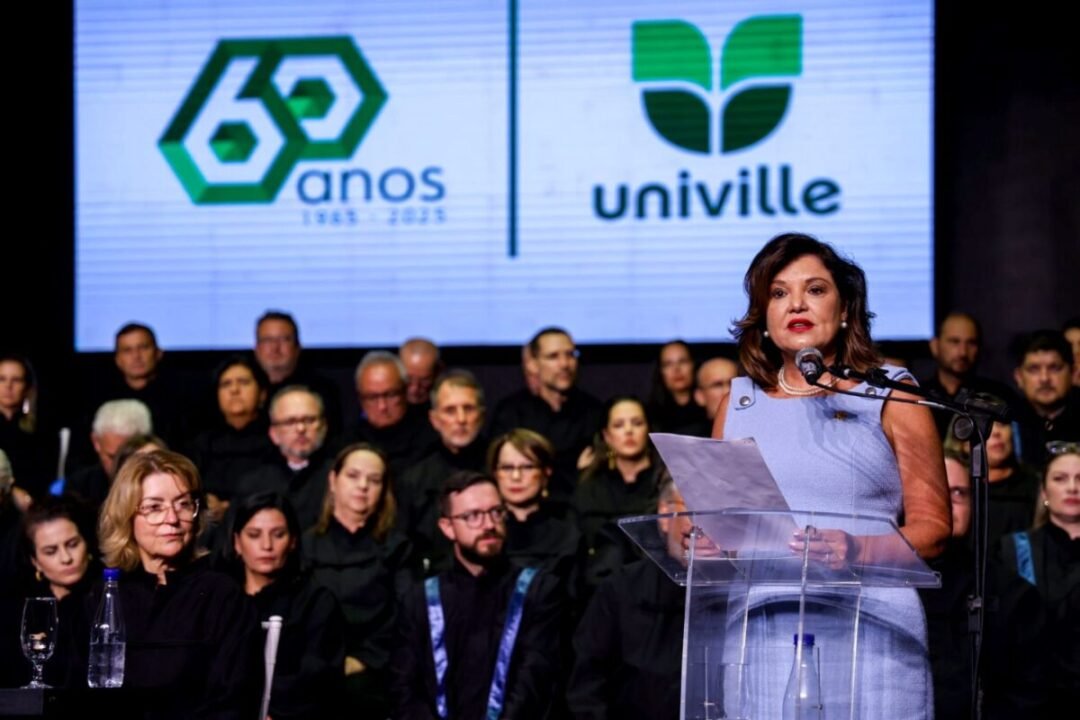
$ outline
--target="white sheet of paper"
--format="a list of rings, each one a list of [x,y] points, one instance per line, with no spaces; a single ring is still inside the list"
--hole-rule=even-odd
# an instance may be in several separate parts
[[[764,511],[786,511],[791,510],[753,439],[721,440],[653,432],[650,437],[665,463],[689,510],[702,513],[733,509]],[[720,547],[744,551],[753,548],[779,548],[785,546],[796,526],[788,514],[755,517],[753,523],[748,516],[731,516],[704,514],[695,518],[695,523]]]
[[[708,511],[729,509],[774,510],[789,510],[787,503],[769,470],[753,438],[733,440],[720,440],[663,433],[651,433],[650,437],[670,472],[689,509],[693,511]]]

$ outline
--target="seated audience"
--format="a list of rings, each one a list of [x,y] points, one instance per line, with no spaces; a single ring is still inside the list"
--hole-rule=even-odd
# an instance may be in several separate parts
[[[387,460],[380,450],[364,443],[346,446],[337,456],[324,486],[325,499],[319,523],[303,537],[304,559],[315,580],[332,591],[341,603],[346,618],[344,671],[346,678],[347,705],[363,717],[386,718],[390,709],[386,690],[399,600],[418,578],[410,544],[404,536],[394,530],[395,499]]]
[[[629,540],[615,522],[622,516],[646,514],[653,511],[657,502],[657,486],[660,467],[648,438],[649,425],[643,405],[635,398],[623,396],[614,398],[607,403],[606,425],[600,434],[590,465],[584,470],[574,500],[574,506],[587,549],[585,576],[586,587],[592,588],[621,565],[637,558],[636,554]]]
[[[431,341],[425,338],[414,337],[405,341],[399,349],[398,355],[405,367],[408,381],[406,398],[409,404],[422,406],[426,409],[431,401],[431,390],[438,376],[442,373],[443,367],[438,347]]]
[[[342,693],[345,667],[345,622],[340,605],[333,594],[301,570],[300,547],[301,531],[295,511],[287,499],[278,493],[266,492],[238,499],[229,512],[229,542],[221,553],[223,569],[239,581],[254,601],[260,621],[266,622],[274,614],[284,619],[276,655],[269,705],[269,715],[276,720],[316,718],[336,718],[345,716]]]
[[[22,654],[20,642],[20,623],[23,599],[30,597],[54,597],[57,601],[58,624],[56,644],[52,655],[44,664],[43,682],[54,687],[83,687],[86,682],[86,667],[77,666],[74,659],[86,652],[75,645],[84,639],[84,605],[90,585],[101,576],[101,569],[87,540],[96,541],[88,509],[73,498],[47,496],[34,502],[23,517],[21,546],[33,574],[0,590],[0,642],[3,661],[0,665],[0,687],[19,687],[30,681],[32,667]]]
[[[50,449],[51,438],[46,438],[40,430],[32,400],[35,389],[35,377],[29,362],[25,357],[9,354],[0,354],[0,449],[6,453],[18,480],[20,489],[35,497],[45,495],[56,471],[49,461],[56,456]]]
[[[1054,442],[1047,449],[1051,459],[1044,472],[1034,529],[1005,536],[1001,545],[1001,558],[1009,569],[1038,590],[1047,618],[1049,643],[1043,648],[1048,666],[1043,676],[1050,708],[1064,708],[1080,696],[1080,442]]]
[[[341,391],[336,383],[317,372],[303,361],[298,325],[292,315],[278,310],[268,310],[256,320],[256,339],[254,354],[256,361],[268,378],[267,397],[272,398],[285,387],[303,385],[319,396],[323,407],[329,435],[336,438],[342,430]]]
[[[389,459],[391,469],[397,477],[402,477],[406,470],[433,450],[439,441],[430,423],[427,410],[419,405],[410,405],[406,400],[408,378],[403,363],[396,355],[383,351],[371,351],[364,356],[355,372],[356,391],[362,416],[355,427],[354,436],[357,441],[370,443],[382,449]]]
[[[269,425],[264,409],[267,399],[269,381],[259,365],[246,356],[237,355],[228,359],[217,368],[214,375],[218,409],[220,413],[213,425],[197,434],[194,441],[192,457],[200,471],[206,489],[207,509],[212,516],[220,517],[234,494],[236,480],[254,470],[272,458],[275,449],[268,435]]]
[[[554,698],[559,671],[562,604],[556,580],[542,570],[515,568],[504,555],[506,511],[492,477],[461,470],[448,477],[441,500],[440,528],[454,544],[454,567],[430,579],[407,595],[391,667],[397,718],[512,718],[522,720],[545,718]]]
[[[109,492],[111,483],[117,471],[116,457],[121,448],[128,440],[137,435],[150,435],[153,431],[150,409],[137,399],[110,400],[100,406],[94,417],[90,439],[99,462],[75,471],[65,481],[64,490],[81,498],[96,508],[101,506]]]
[[[571,716],[578,719],[625,718],[629,720],[674,720],[679,717],[685,590],[669,578],[652,559],[645,558],[621,567],[602,583],[590,601],[573,639],[574,662],[566,698]],[[673,560],[684,565],[692,525],[686,517],[658,519],[660,533],[667,536],[667,545]],[[670,476],[664,473],[656,509],[660,514],[686,512],[686,507]]]
[[[438,498],[446,478],[456,470],[480,470],[484,467],[486,440],[481,436],[485,415],[484,391],[471,372],[459,369],[448,371],[438,378],[431,393],[430,422],[439,435],[440,443],[427,457],[409,468],[396,488],[395,496],[398,502],[398,527],[412,541],[424,567],[425,574],[433,574],[447,568],[451,558],[451,547],[438,529],[439,505]]]
[[[153,707],[147,710],[147,717],[245,718],[254,716],[260,699],[262,638],[253,604],[231,578],[210,568],[208,558],[199,556],[195,541],[203,521],[200,509],[202,487],[197,469],[187,458],[166,450],[133,455],[119,471],[100,513],[99,536],[103,563],[123,570],[118,586],[127,634],[124,687],[143,693],[153,691]],[[95,586],[86,605],[88,626],[100,601],[101,584]]]
[[[987,478],[989,494],[986,520],[987,532],[987,547],[995,547],[1005,534],[1027,529],[1031,526],[1033,508],[1039,492],[1040,472],[1018,460],[1014,451],[1012,425],[994,421],[990,437],[986,439],[986,447],[988,466]],[[956,439],[953,422],[946,434],[945,448],[968,461],[970,443]]]
[[[547,439],[530,430],[519,428],[496,438],[488,449],[488,468],[498,485],[499,492],[507,509],[505,549],[507,557],[517,565],[541,567],[551,571],[565,584],[572,581],[583,538],[573,522],[565,518],[569,508],[550,501],[547,487],[554,470],[554,448]]]
[[[596,398],[577,387],[579,353],[569,333],[562,328],[546,327],[537,332],[528,344],[526,375],[535,370],[539,388],[535,393],[525,388],[503,399],[495,409],[491,431],[495,436],[519,428],[527,428],[547,438],[556,449],[555,471],[549,485],[549,491],[554,498],[564,502],[573,497],[577,479],[579,458],[592,442],[594,433],[603,425],[601,404]]]
[[[1071,348],[1060,331],[1043,330],[1030,334],[1020,341],[1014,378],[1024,398],[1013,409],[1015,422],[1019,429],[1018,436],[1013,440],[1018,444],[1017,453],[1021,460],[1036,467],[1042,468],[1049,458],[1046,452],[1046,443],[1053,440],[1080,441],[1080,389],[1074,389],[1071,382],[1073,357]]]
[[[296,511],[302,528],[310,528],[318,521],[325,493],[327,475],[333,463],[333,456],[326,446],[327,428],[321,397],[304,386],[285,386],[271,399],[269,414],[269,439],[278,450],[263,463],[239,478],[233,493],[234,498],[266,491],[276,491],[288,497]]]
[[[652,385],[649,396],[648,413],[653,422],[655,431],[682,434],[701,435],[706,419],[703,408],[694,401],[695,385],[695,365],[689,345],[677,339],[662,346],[653,372]]]
[[[696,380],[697,386],[694,392],[695,402],[703,408],[707,417],[705,430],[702,437],[711,437],[712,425],[722,400],[730,394],[732,379],[739,374],[738,365],[732,360],[722,357],[716,357],[703,362],[697,372]]]

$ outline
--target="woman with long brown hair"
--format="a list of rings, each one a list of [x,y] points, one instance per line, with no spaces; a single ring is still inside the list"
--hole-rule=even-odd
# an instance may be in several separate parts
[[[724,439],[754,438],[787,503],[793,510],[873,515],[901,523],[900,532],[924,559],[939,554],[950,535],[951,516],[940,441],[930,412],[921,406],[879,399],[914,399],[904,393],[881,390],[825,373],[818,382],[826,388],[809,384],[794,363],[800,349],[817,348],[830,368],[837,362],[863,372],[880,364],[871,339],[865,274],[828,245],[806,235],[790,233],[774,237],[754,258],[745,278],[749,309],[735,325],[741,363],[750,377],[734,379],[730,395],[721,403],[712,435]],[[864,588],[860,597],[856,674],[853,679],[832,671],[822,678],[822,691],[829,714],[846,714],[845,706],[854,700],[859,718],[928,718],[932,712],[925,615],[914,589]],[[775,642],[790,646],[793,633],[800,631],[798,587],[750,594],[747,640],[759,649]],[[851,645],[849,611],[842,597],[808,604],[805,633],[818,633],[818,647]],[[870,542],[840,531],[830,531],[810,540],[810,560],[838,570],[864,561]],[[787,676],[785,667],[771,667],[759,657],[750,679],[765,704],[758,709],[761,716],[779,716]],[[884,367],[893,380],[915,382],[903,368]],[[829,390],[851,391],[868,397],[850,397]],[[803,538],[795,535],[792,549],[801,547]]]

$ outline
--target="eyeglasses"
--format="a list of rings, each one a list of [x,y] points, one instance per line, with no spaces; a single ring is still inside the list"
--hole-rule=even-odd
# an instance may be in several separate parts
[[[475,510],[455,515],[449,516],[453,520],[461,520],[468,528],[479,528],[483,526],[484,518],[489,518],[493,524],[499,524],[504,520],[507,514],[506,508],[500,505],[486,510]]]
[[[1052,455],[1059,455],[1073,453],[1080,454],[1080,442],[1074,441],[1055,440],[1046,443],[1046,450]]]
[[[314,426],[320,424],[323,420],[322,416],[316,415],[303,416],[287,418],[272,421],[272,425],[280,427],[287,427],[298,428],[301,426]]]
[[[517,473],[526,474],[537,470],[538,468],[537,464],[527,463],[517,465],[507,464],[498,464],[495,469],[497,473],[512,476]]]
[[[395,390],[378,393],[359,393],[359,399],[363,402],[377,402],[381,400],[391,402],[404,397],[406,393],[405,388],[400,388]]]
[[[166,521],[170,507],[181,522],[190,522],[197,516],[199,508],[199,500],[192,498],[186,497],[175,500],[170,503],[154,500],[140,504],[136,511],[140,515],[151,525],[160,525]]]

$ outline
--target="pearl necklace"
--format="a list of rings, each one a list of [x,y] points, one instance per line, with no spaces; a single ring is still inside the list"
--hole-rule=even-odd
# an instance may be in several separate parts
[[[778,373],[778,387],[787,394],[794,396],[810,396],[822,393],[824,388],[812,386],[808,389],[798,389],[791,386],[787,383],[785,376],[786,368],[786,363]],[[825,387],[831,388],[836,385],[838,380],[834,377],[830,383]]]

